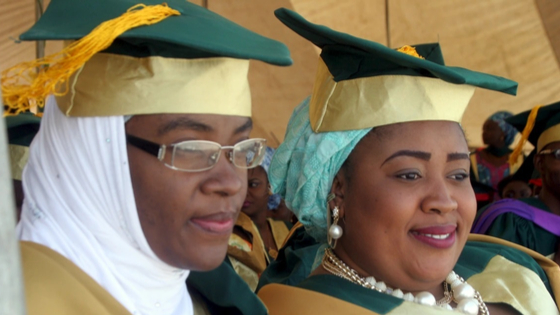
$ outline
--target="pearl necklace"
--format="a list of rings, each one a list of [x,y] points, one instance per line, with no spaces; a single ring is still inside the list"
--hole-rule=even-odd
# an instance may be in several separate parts
[[[399,289],[393,289],[389,287],[382,281],[376,281],[374,277],[360,277],[358,273],[347,265],[335,255],[331,248],[326,248],[322,263],[323,268],[332,274],[370,289],[412,302],[424,305],[441,307],[449,310],[453,310],[467,314],[472,315],[489,315],[489,312],[479,293],[462,278],[453,271],[450,272],[443,284],[444,292],[444,297],[437,302],[435,298],[430,292],[424,291],[419,293],[415,296],[411,293],[405,293]],[[457,308],[453,309],[449,304],[452,300],[457,303]]]

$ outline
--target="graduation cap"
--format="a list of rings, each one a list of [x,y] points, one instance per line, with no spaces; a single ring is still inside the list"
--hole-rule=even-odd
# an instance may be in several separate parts
[[[560,101],[546,106],[536,106],[532,109],[508,118],[505,121],[515,127],[521,134],[521,138],[513,152],[510,156],[510,163],[518,158],[526,141],[529,141],[535,148],[516,173],[515,176],[528,182],[535,174],[533,162],[534,155],[540,152],[550,143],[560,141]]]
[[[10,159],[12,178],[17,180],[21,180],[22,172],[24,167],[27,163],[29,152],[29,147],[33,139],[39,130],[41,118],[32,113],[28,112],[17,115],[5,117],[6,126],[7,130],[9,147]]]
[[[522,147],[527,140],[534,145],[538,153],[547,145],[553,142],[560,141],[560,101],[546,106],[537,106],[530,110],[528,110],[506,119],[506,122],[512,125],[522,134],[522,138],[518,143],[518,147]]]
[[[475,87],[479,87],[516,95],[517,83],[507,79],[462,68],[445,66],[442,53],[439,44],[426,44],[414,46],[405,46],[395,50],[380,44],[335,31],[327,27],[310,23],[295,12],[283,8],[275,11],[276,16],[287,26],[303,37],[322,49],[315,83],[310,103],[310,120],[312,128],[316,132],[362,129],[402,122],[426,120],[447,120],[459,122],[469,101],[473,94]]]
[[[140,3],[136,0],[52,0],[40,20],[29,30],[20,36],[20,40],[77,40],[59,53],[6,70],[2,73],[3,96],[11,114],[26,110],[30,101],[42,103],[47,95],[54,94],[62,111],[68,116],[99,116],[165,113],[202,113],[250,116],[250,93],[247,78],[249,59],[254,59],[277,65],[288,65],[292,63],[287,47],[283,44],[250,31],[206,9],[184,0],[168,0],[164,3],[153,0],[147,0]],[[44,66],[38,75],[33,72],[37,66]]]

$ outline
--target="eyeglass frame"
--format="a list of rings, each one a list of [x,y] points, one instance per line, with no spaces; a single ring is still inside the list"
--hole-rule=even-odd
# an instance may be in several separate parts
[[[560,160],[560,149],[556,149],[554,150],[550,149],[546,149],[539,152],[538,155],[546,155],[551,154],[556,160]]]
[[[253,166],[249,167],[242,167],[236,164],[233,159],[233,151],[235,147],[244,142],[257,140],[265,146],[266,146],[266,139],[262,138],[252,138],[241,141],[232,146],[223,146],[216,142],[204,140],[191,140],[183,141],[171,144],[170,145],[160,144],[126,133],[126,139],[127,143],[149,154],[154,156],[167,167],[178,171],[195,173],[193,172],[200,172],[212,169],[219,161],[223,149],[229,150],[231,151],[226,153],[226,156],[231,163],[235,166],[242,169],[249,169],[257,167],[261,162],[265,154],[261,154],[260,161]],[[167,149],[174,147],[187,142],[210,143],[219,146],[218,155],[214,164],[207,168],[195,170],[189,170],[178,168],[163,161],[165,157]]]

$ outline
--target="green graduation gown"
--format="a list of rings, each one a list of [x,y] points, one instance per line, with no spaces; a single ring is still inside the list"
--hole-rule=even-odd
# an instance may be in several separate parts
[[[545,256],[548,256],[555,253],[558,239],[555,235],[538,226],[531,221],[523,218],[513,213],[505,213],[498,216],[494,221],[485,234],[506,240],[523,246],[533,250]],[[550,210],[539,198],[525,198],[519,200],[534,207],[550,212]],[[488,207],[484,207],[478,212],[477,217],[481,215]]]
[[[195,310],[195,315],[210,314],[214,315],[221,314],[244,315],[266,315],[268,312],[264,305],[247,284],[234,270],[227,256],[223,263],[217,268],[211,271],[205,272],[191,272],[187,280],[187,287],[192,298]]]

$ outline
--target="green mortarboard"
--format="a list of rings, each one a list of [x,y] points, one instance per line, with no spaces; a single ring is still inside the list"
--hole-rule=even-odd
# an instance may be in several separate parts
[[[136,57],[159,56],[173,58],[189,58],[228,57],[242,59],[254,59],[277,65],[291,65],[292,61],[288,50],[284,44],[259,35],[209,10],[185,0],[147,0],[143,1],[131,0],[52,0],[40,20],[29,30],[20,36],[20,40],[76,40],[82,38],[103,22],[120,16],[130,8],[138,4],[155,5],[165,2],[171,8],[180,12],[180,16],[172,16],[152,25],[134,28],[123,33],[107,51]]]
[[[72,116],[100,116],[163,113],[201,113],[250,116],[250,95],[247,77],[249,59],[254,59],[277,65],[290,65],[292,61],[287,47],[283,44],[255,33],[204,8],[184,0],[167,0],[162,6],[162,1],[148,0],[140,2],[136,0],[52,0],[43,16],[32,28],[19,37],[23,40],[78,40],[62,51],[67,53],[76,47],[85,47],[81,51],[69,53],[79,56],[92,47],[99,48],[91,58],[78,63],[79,69],[69,78],[56,79],[60,82],[69,81],[67,95],[57,95],[58,105],[65,114]],[[52,70],[59,64],[50,65],[46,73],[63,73],[67,68],[74,67],[77,62],[71,61],[59,69]],[[142,25],[135,21],[141,19],[146,20]],[[86,40],[88,45],[78,46]],[[47,77],[44,82],[54,81]],[[101,43],[107,44],[100,48]]]
[[[507,79],[462,68],[445,66],[442,53],[439,44],[425,44],[412,47],[407,46],[394,50],[380,44],[335,31],[327,27],[310,23],[295,12],[283,8],[275,11],[276,16],[287,26],[322,49],[318,72],[310,104],[310,119],[313,130],[317,132],[370,128],[394,123],[423,120],[449,120],[459,122],[466,107],[474,91],[474,86],[516,95],[517,83]]]
[[[18,115],[5,117],[5,119],[8,136],[10,159],[12,178],[17,180],[21,180],[22,171],[27,162],[29,153],[29,147],[33,139],[39,130],[40,124],[40,118],[32,113],[26,112],[28,113],[22,113]]]
[[[528,140],[535,148],[525,160],[521,166],[514,175],[515,178],[523,180],[527,182],[531,179],[535,177],[536,171],[534,168],[533,158],[535,154],[541,151],[550,143],[560,141],[560,101],[546,106],[536,107],[532,109],[518,114],[508,118],[505,121],[513,126],[520,132],[522,136],[514,151],[510,156],[510,162],[516,159],[521,153],[526,140]]]
[[[534,120],[534,126],[526,139],[537,149],[537,152],[541,151],[546,145],[553,142],[560,141],[560,102],[559,102],[540,107]],[[528,110],[508,118],[505,121],[513,126],[522,134],[528,122],[529,116],[533,110]],[[558,130],[552,127],[556,126],[559,126]]]

